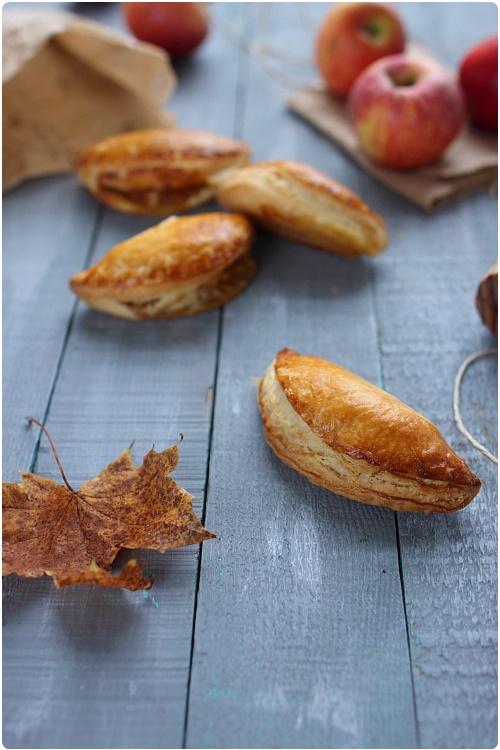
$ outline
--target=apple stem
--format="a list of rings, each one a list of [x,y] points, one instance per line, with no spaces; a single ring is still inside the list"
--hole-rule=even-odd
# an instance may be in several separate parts
[[[39,420],[32,416],[25,417],[29,424],[34,423],[40,428],[47,438],[60,473],[63,481],[66,486],[71,493],[76,494],[75,490],[72,487],[67,479],[58,453],[55,445],[52,439],[50,434],[45,426]]]
[[[373,39],[377,38],[379,34],[379,29],[377,25],[373,23],[371,24],[366,24],[364,28],[365,29],[363,29],[367,36]]]

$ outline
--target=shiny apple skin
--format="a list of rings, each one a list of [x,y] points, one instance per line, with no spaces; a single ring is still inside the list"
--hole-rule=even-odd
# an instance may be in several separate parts
[[[123,15],[130,30],[137,38],[165,49],[174,60],[185,57],[192,53],[204,40],[209,30],[208,16],[203,3],[149,2],[132,2],[123,4]]]
[[[321,25],[316,40],[315,54],[317,66],[329,89],[333,94],[345,96],[356,79],[369,64],[384,56],[400,53],[404,50],[406,38],[402,23],[395,11],[385,4],[362,2],[358,3],[341,3],[334,6],[328,13]],[[367,32],[372,28],[372,33]]]
[[[457,82],[449,73],[430,61],[417,60],[406,55],[396,55],[375,62],[359,77],[351,91],[348,101],[348,111],[363,150],[375,161],[383,166],[399,169],[413,169],[435,162],[458,135],[464,122],[464,107],[463,98]]]
[[[460,83],[465,97],[468,114],[473,123],[479,127],[494,131],[498,131],[498,37],[492,37],[474,47],[464,58],[460,66]]]

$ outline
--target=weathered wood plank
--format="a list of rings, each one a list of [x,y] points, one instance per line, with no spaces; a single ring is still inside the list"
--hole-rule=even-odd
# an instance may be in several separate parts
[[[19,581],[12,591],[6,607],[4,662],[4,743],[10,747],[174,747],[182,745],[199,549],[192,547],[165,555],[145,554],[148,570],[157,578],[151,598],[136,593],[74,588],[57,592],[47,580]],[[60,370],[47,422],[58,446],[68,474],[77,485],[122,451],[133,438],[136,460],[155,443],[159,448],[175,441],[181,430],[185,436],[177,478],[196,497],[195,508],[202,513],[218,329],[218,312],[186,319],[135,324],[98,315],[79,305]],[[171,105],[180,126],[204,128],[231,134],[236,116],[237,90],[241,83],[236,59],[228,65],[232,49],[216,30],[196,58],[182,67],[178,94]],[[93,260],[118,241],[156,222],[106,213]],[[43,440],[36,469],[45,475],[56,476],[53,461]],[[59,285],[66,289],[67,277],[82,265],[73,261],[56,270]],[[118,3],[99,14],[117,23]],[[38,233],[37,242],[44,246],[51,240],[47,228]],[[67,203],[62,196],[56,214],[64,216]],[[26,393],[20,389],[18,395],[24,414]],[[56,215],[54,206],[49,217],[53,224]],[[42,318],[45,308],[35,308]]]
[[[390,251],[377,267],[376,299],[385,387],[429,416],[484,482],[480,496],[465,511],[452,516],[427,518],[401,513],[398,518],[420,741],[422,747],[493,747],[497,740],[497,469],[471,447],[456,429],[452,416],[452,385],[458,365],[468,354],[496,343],[480,322],[473,304],[476,286],[483,273],[493,264],[497,251],[497,203],[491,196],[477,195],[426,218],[403,201],[387,196],[382,209],[391,216],[392,241]],[[497,9],[490,3],[473,3],[424,6],[409,3],[399,8],[416,37],[451,65],[456,65],[468,48],[497,30]],[[496,453],[497,374],[494,359],[476,364],[463,385],[463,415],[470,430]]]
[[[88,254],[99,209],[91,199],[75,186],[73,179],[65,177],[31,181],[4,196],[3,209],[3,341],[4,345],[3,406],[3,433],[5,437],[3,455],[3,480],[17,480],[19,469],[29,467],[36,440],[36,433],[27,429],[24,417],[29,413],[43,415],[55,375],[74,304],[74,298],[67,287],[67,277],[76,269],[83,267]],[[62,204],[67,209],[59,213]]]
[[[203,548],[189,709],[188,747],[402,747],[416,744],[411,684],[393,513],[345,501],[315,487],[283,465],[271,453],[263,442],[252,377],[260,376],[278,349],[286,345],[333,359],[377,382],[380,375],[370,281],[375,263],[346,261],[262,234],[257,241],[258,275],[248,292],[224,312],[206,523],[217,525],[221,541]],[[375,185],[308,129],[285,113],[278,88],[252,60],[243,135],[254,145],[257,158],[293,158],[312,163],[357,189],[377,208],[379,194]],[[273,6],[269,13],[268,39],[288,49],[285,16],[295,10]]]
[[[496,740],[496,499],[493,467],[464,444],[451,425],[451,382],[461,358],[487,341],[472,307],[474,285],[484,269],[491,265],[496,239],[495,208],[484,195],[428,219],[385,190],[373,188],[372,202],[388,217],[392,240],[390,252],[372,266],[386,386],[433,418],[452,442],[487,481],[481,497],[464,514],[436,519],[401,514],[399,524],[421,746],[493,746]],[[340,683],[322,682],[324,659],[314,660],[318,653],[317,622],[312,625],[308,582],[320,576],[303,576],[295,592],[290,584],[294,569],[310,571],[317,538],[309,534],[298,566],[290,550],[297,537],[290,518],[275,504],[275,478],[267,469],[265,448],[256,448],[258,425],[254,424],[254,440],[246,438],[245,419],[257,421],[244,373],[260,374],[269,342],[280,327],[285,335],[275,346],[307,338],[308,348],[340,360],[335,331],[358,338],[361,334],[336,314],[329,329],[329,314],[324,310],[320,332],[307,305],[307,332],[296,321],[306,279],[316,278],[309,267],[292,272],[273,254],[271,279],[256,281],[282,290],[292,277],[293,309],[279,312],[269,286],[255,304],[255,309],[267,308],[267,320],[273,320],[271,333],[250,308],[250,296],[226,312],[219,384],[208,518],[219,516],[228,505],[226,535],[231,539],[231,551],[225,556],[214,547],[204,549],[196,633],[189,744],[215,746],[244,745],[250,736],[253,746],[293,746],[303,728],[304,711],[310,721],[301,746],[318,746],[325,737],[346,747],[346,735],[327,726],[342,714],[333,691]],[[426,6],[427,16],[419,5],[402,6],[410,28],[439,53],[442,44],[448,63],[456,63],[469,46],[490,32],[494,24],[494,6]],[[286,117],[281,111],[276,118],[280,139],[265,138],[263,123],[258,157],[282,157],[287,139]],[[381,689],[371,700],[380,722],[363,746],[385,744],[387,697]],[[476,418],[465,408],[469,423],[491,446],[494,416],[475,398]],[[299,623],[310,638],[307,655],[320,687],[309,693],[308,674],[300,658],[302,641],[293,604],[304,614]],[[495,375],[487,363],[479,366],[479,392],[485,392],[487,405],[495,404]],[[366,363],[374,354],[366,346],[351,356],[351,366],[370,377]],[[345,606],[334,625],[348,628],[353,644],[359,636],[360,621],[344,620]],[[323,165],[330,164],[336,177],[342,158],[333,150],[324,152]],[[365,176],[356,172],[350,183],[370,198]],[[259,342],[244,340],[243,317],[246,331],[259,331]],[[235,448],[234,427],[245,436],[242,449]],[[365,661],[364,682],[374,679],[369,660]],[[224,660],[215,635],[224,631]],[[305,158],[304,151],[288,149],[288,155]],[[471,397],[471,381],[465,383],[464,400]],[[266,240],[267,252],[276,253],[275,242]],[[238,480],[227,481],[223,463]],[[296,678],[301,687],[299,701],[293,690]],[[225,478],[223,497],[214,488]],[[285,467],[278,467],[279,477],[291,474]],[[358,561],[359,550],[349,548],[350,556]],[[244,491],[246,500],[243,509],[237,503]],[[307,487],[310,496],[318,497],[318,491]],[[245,313],[232,322],[242,305]],[[333,548],[337,540],[327,535]]]
[[[208,523],[221,538],[204,546],[187,742],[191,746],[415,746],[416,740],[393,514],[343,501],[314,488],[274,459],[262,441],[251,376],[259,376],[277,349],[286,344],[335,359],[374,381],[385,376],[385,386],[430,416],[486,483],[479,499],[460,515],[438,519],[401,515],[398,522],[420,743],[423,747],[490,746],[496,742],[496,471],[457,434],[451,418],[451,380],[462,357],[491,340],[479,324],[472,305],[475,282],[491,264],[497,237],[493,202],[480,196],[428,219],[371,180],[302,123],[292,121],[278,101],[281,91],[254,63],[244,135],[252,140],[256,158],[292,157],[312,162],[357,190],[388,219],[392,239],[389,253],[368,263],[350,264],[261,235],[258,245],[259,275],[247,293],[225,311],[212,458]],[[148,567],[158,577],[153,600],[130,594],[79,589],[56,592],[44,581],[14,583],[5,610],[5,744],[12,747],[152,747],[181,744],[197,561],[196,549],[165,556],[148,555]],[[73,480],[82,481],[136,437],[136,458],[155,440],[160,445],[187,433],[177,478],[200,497],[203,493],[216,339],[214,317],[134,328],[79,309],[58,380],[49,421]],[[28,205],[15,203],[4,234],[12,296],[6,298],[5,405],[20,411],[44,409],[72,306],[65,280],[81,264],[91,235],[94,204],[67,179],[43,180],[21,189]],[[237,104],[245,100],[244,75],[237,73],[235,48],[216,34],[198,57],[182,66],[176,106],[180,125],[211,128],[230,135],[242,120]],[[472,4],[403,4],[400,9],[413,36],[455,64],[467,47],[496,28],[494,5]],[[270,6],[269,41],[291,53],[309,54],[312,38],[309,23],[323,13],[321,6]],[[484,362],[464,382],[464,413],[468,426],[493,447],[493,362]],[[25,430],[14,411],[5,423],[7,479],[28,462],[37,433]],[[107,215],[97,252],[147,223]],[[254,13],[234,5],[215,9],[235,31]],[[88,4],[83,12],[121,26],[116,5]],[[33,240],[53,236],[54,215],[62,234],[38,255]],[[43,442],[38,468],[53,477],[53,465]],[[24,366],[26,350],[35,347],[36,377]],[[29,288],[17,288],[27,268],[32,278]],[[381,338],[381,370],[376,337]],[[49,189],[57,195],[55,213]]]
[[[494,262],[496,242],[496,204],[492,198],[480,196],[423,221],[402,206],[394,229],[400,234],[391,256],[381,262],[376,294],[386,387],[430,417],[483,481],[482,493],[467,509],[453,516],[435,518],[399,514],[403,568],[421,743],[425,747],[490,747],[496,744],[497,718],[496,636],[497,632],[497,517],[496,468],[469,445],[453,424],[451,400],[453,380],[459,364],[468,354],[495,343],[482,325],[474,307],[475,288],[485,268]],[[497,374],[494,359],[477,365],[467,374],[463,389],[463,415],[470,430],[495,451]]]

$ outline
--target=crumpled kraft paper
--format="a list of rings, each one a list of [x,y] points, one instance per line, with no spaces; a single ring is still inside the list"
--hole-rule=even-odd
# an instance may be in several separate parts
[[[345,100],[332,95],[319,83],[296,91],[286,100],[289,107],[336,143],[367,171],[386,185],[425,209],[430,210],[478,189],[491,189],[496,186],[498,174],[498,153],[497,136],[474,128],[467,123],[459,135],[437,162],[421,169],[400,171],[382,167],[373,162],[361,149],[356,134],[347,114]],[[413,44],[410,50],[413,56],[430,57],[427,51]]]
[[[167,53],[151,45],[135,41],[115,31],[65,12],[64,11],[6,11],[3,16],[3,190],[9,189],[26,178],[69,170],[75,154],[81,149],[106,136],[130,130],[169,126],[173,119],[161,108],[174,90],[176,81]]]

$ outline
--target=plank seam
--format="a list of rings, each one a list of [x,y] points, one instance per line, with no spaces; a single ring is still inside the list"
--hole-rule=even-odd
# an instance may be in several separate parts
[[[208,439],[206,474],[203,494],[202,523],[205,524],[210,472],[210,466],[215,418],[216,401],[220,356],[223,334],[225,305],[219,309],[213,384],[213,391]],[[195,594],[189,666],[186,696],[185,712],[183,729],[182,748],[186,748],[189,717],[190,696],[193,665],[197,614],[199,598],[203,549],[203,543],[201,543],[199,552],[195,586]],[[238,56],[238,72],[235,96],[235,103],[233,133],[233,137],[241,138],[243,131],[244,114],[246,107],[246,87],[243,80],[248,78],[248,58],[244,59],[247,64],[243,64],[244,57],[240,49]]]
[[[415,728],[415,734],[418,748],[421,747],[414,677],[414,670],[408,617],[402,560],[399,525],[397,512],[394,512],[395,531],[398,561],[398,567],[403,608],[410,674],[410,678]],[[378,311],[376,302],[375,285],[375,274],[372,267],[370,275],[370,289],[375,327],[376,341],[378,353],[379,367],[379,376],[380,386],[385,389],[385,380],[383,362],[383,354],[380,333]]]
[[[397,512],[394,512],[395,527],[398,557],[398,565],[405,622],[408,654],[410,670],[410,676],[412,692],[412,698],[415,721],[415,731],[417,743],[417,748],[421,747],[417,705],[416,698],[416,694],[414,676],[414,670],[412,653],[410,633],[407,610],[403,569],[398,516]]]
[[[78,304],[78,299],[75,299],[72,306],[66,327],[60,352],[57,361],[54,374],[49,391],[46,406],[41,421],[44,426],[46,425],[57,384],[62,367],[69,340],[72,332]],[[83,268],[87,267],[92,256],[104,215],[104,207],[98,206],[95,220],[86,255],[85,255]],[[42,435],[42,429],[39,429],[39,433],[35,444],[33,450],[29,468],[30,473],[34,473],[38,458]]]
[[[206,467],[206,473],[203,494],[203,505],[201,517],[203,525],[205,524],[206,511],[210,470],[210,463],[215,417],[215,405],[219,364],[219,358],[222,338],[223,318],[223,308],[219,308],[216,349],[213,384],[213,395],[208,440]],[[201,542],[198,558],[195,587],[195,593],[191,639],[185,710],[183,729],[182,747],[186,749],[191,685],[197,613],[199,596],[199,586],[201,574],[201,570],[203,547]]]

